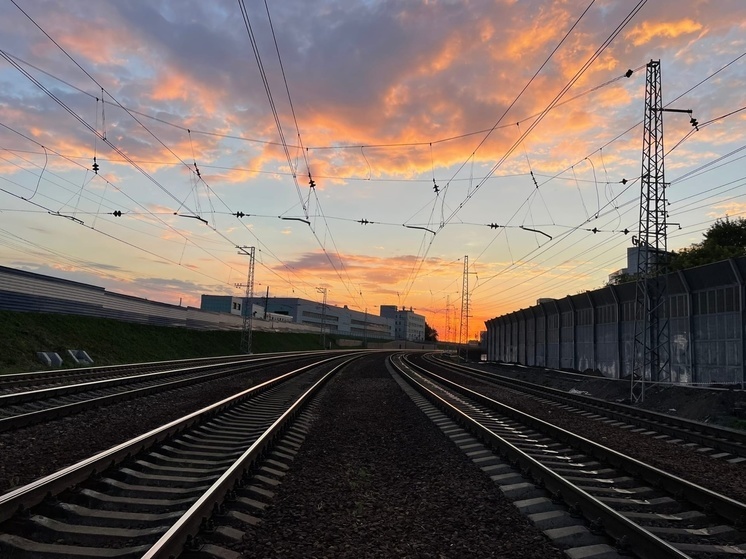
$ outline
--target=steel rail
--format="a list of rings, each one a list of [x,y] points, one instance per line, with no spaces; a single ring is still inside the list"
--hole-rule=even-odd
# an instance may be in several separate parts
[[[0,389],[8,385],[19,384],[26,385],[30,382],[37,380],[48,381],[65,380],[70,378],[100,375],[121,371],[157,369],[164,367],[180,366],[194,364],[210,364],[232,359],[241,359],[241,355],[173,360],[133,363],[117,365],[106,365],[91,367],[79,367],[63,369],[46,370],[0,374]],[[245,356],[245,361],[250,361],[256,356]]]
[[[235,374],[234,370],[210,373],[199,376],[191,376],[185,379],[179,379],[124,391],[82,400],[0,419],[0,432],[4,432],[30,425],[48,421],[83,411],[160,392],[206,382]]]
[[[267,365],[266,361],[283,359],[275,357],[266,359],[231,361],[186,367],[126,376],[120,376],[112,378],[61,385],[21,392],[15,392],[0,395],[0,409],[5,406],[47,399],[55,397],[135,383],[168,378],[193,373],[206,372],[217,369],[221,370],[230,367],[242,368],[256,364],[260,366]]]
[[[105,380],[107,378],[118,378],[115,376],[105,377],[105,375],[112,375],[127,374],[131,372],[144,371],[164,372],[179,368],[206,365],[219,365],[234,362],[249,363],[274,359],[283,359],[294,356],[312,355],[319,352],[309,351],[300,352],[277,352],[258,355],[238,355],[215,357],[172,360],[91,367],[80,367],[65,369],[0,374],[0,390],[6,390],[10,387],[19,385],[23,388],[37,382],[48,384],[62,382],[76,382],[81,379]]]
[[[582,394],[572,394],[556,388],[540,386],[529,381],[507,377],[498,373],[446,362],[430,358],[429,360],[444,368],[463,374],[475,374],[497,384],[512,387],[524,392],[605,415],[610,418],[645,427],[651,427],[662,433],[710,447],[739,456],[746,456],[746,431],[737,430],[643,409],[628,405],[609,401]]]
[[[595,457],[602,459],[633,474],[641,477],[646,481],[671,493],[680,495],[690,502],[705,509],[717,510],[720,515],[739,525],[746,522],[746,504],[732,499],[673,475],[566,430],[495,400],[427,370],[413,363],[408,363],[413,367],[432,377],[462,394],[473,398],[484,405],[510,416],[553,437]]]
[[[746,505],[672,475],[515,409],[480,394],[411,363],[404,363],[401,357],[391,362],[402,372],[402,376],[422,393],[435,405],[470,430],[477,432],[479,437],[520,466],[522,470],[536,479],[540,479],[549,491],[560,495],[568,503],[578,507],[588,519],[595,521],[599,518],[605,531],[616,540],[621,541],[641,557],[653,559],[666,558],[684,558],[689,556],[614,510],[571,482],[565,479],[450,403],[414,377],[412,373],[423,375],[470,399],[569,445],[589,455],[603,460],[640,478],[703,508],[709,507],[735,524],[739,524],[746,516]]]
[[[235,484],[244,476],[254,462],[273,441],[277,438],[288,423],[297,416],[305,405],[336,372],[361,356],[354,355],[329,371],[303,394],[243,453],[143,556],[142,559],[165,559],[179,555],[187,542],[199,532],[234,488]]]
[[[131,439],[70,466],[0,496],[0,522],[7,520],[20,510],[29,508],[40,503],[48,496],[54,496],[71,487],[82,482],[91,476],[121,462],[156,443],[183,431],[202,420],[242,401],[255,396],[272,388],[292,377],[313,368],[343,357],[337,355],[306,365],[233,395]]]
[[[152,384],[145,386],[63,404],[3,418],[0,418],[0,433],[26,426],[62,417],[83,411],[152,394],[193,385],[218,379],[239,373],[248,365],[239,363],[235,368],[203,374],[156,384]],[[217,365],[212,365],[208,367],[220,367]]]

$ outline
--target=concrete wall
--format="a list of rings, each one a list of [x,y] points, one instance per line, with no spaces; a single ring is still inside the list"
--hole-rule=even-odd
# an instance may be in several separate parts
[[[542,367],[597,371],[610,378],[627,377],[633,369],[635,347],[634,338],[636,299],[636,284],[632,282],[554,300],[543,299],[540,304],[486,321],[487,358]],[[746,345],[746,257],[741,257],[666,275],[667,294],[666,315],[668,323],[671,378],[674,382],[712,384],[744,384],[744,349]]]

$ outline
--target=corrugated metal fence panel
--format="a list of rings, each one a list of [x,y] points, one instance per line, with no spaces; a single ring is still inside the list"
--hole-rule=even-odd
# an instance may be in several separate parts
[[[547,312],[547,367],[554,368],[560,368],[560,346],[559,342],[560,330],[560,315],[556,309],[553,309]]]
[[[42,295],[32,295],[25,293],[18,293],[4,290],[0,292],[0,310],[6,310],[24,312],[75,314],[89,316],[101,317],[105,316],[102,306],[94,303],[88,303],[81,301],[70,301]]]
[[[527,329],[525,312],[521,312],[517,313],[518,327],[518,349],[516,361],[525,364],[527,363],[526,352],[526,331]]]
[[[519,318],[516,313],[511,314],[510,331],[510,344],[509,353],[508,357],[510,362],[518,362],[518,322]]]
[[[225,329],[240,328],[242,324],[241,318],[219,313],[214,313],[113,293],[109,293],[103,288],[0,266],[0,310],[28,312],[70,314],[114,319],[137,323],[176,327],[196,326],[201,329]]]
[[[619,378],[619,359],[618,336],[618,325],[615,323],[596,324],[596,369],[601,372],[603,376],[611,378]]]
[[[544,341],[546,333],[546,318],[541,314],[536,317],[535,349],[536,353],[536,366],[546,366],[546,345]]]
[[[560,319],[561,323],[560,338],[560,368],[572,369],[575,366],[574,359],[575,350],[574,319],[572,310],[561,311]]]
[[[530,366],[535,366],[536,364],[535,352],[536,344],[536,318],[530,313],[526,315],[526,364]]]
[[[30,296],[43,296],[48,298],[64,300],[68,302],[77,302],[96,305],[103,305],[104,289],[75,282],[60,280],[26,272],[15,274],[11,269],[0,267],[0,290]]]
[[[594,330],[593,325],[578,325],[576,328],[576,334],[577,338],[575,346],[576,348],[576,359],[575,368],[580,371],[595,370],[596,366],[595,362],[595,358]]]
[[[557,368],[595,369],[612,378],[621,378],[629,375],[633,369],[636,295],[636,283],[629,283],[540,304],[519,314],[513,313],[487,322],[489,339],[490,329],[501,329],[494,338],[494,354],[527,364]],[[693,268],[667,277],[671,371],[672,381],[686,383],[743,383],[746,303],[741,302],[746,274],[746,257]],[[531,313],[534,319],[526,318],[524,323],[518,323]],[[585,308],[593,313],[590,320]]]
[[[729,383],[740,382],[742,357],[741,346],[742,325],[740,319],[740,296],[738,286],[729,286],[692,292],[692,306],[693,338],[695,346],[695,360],[696,382],[715,383]]]

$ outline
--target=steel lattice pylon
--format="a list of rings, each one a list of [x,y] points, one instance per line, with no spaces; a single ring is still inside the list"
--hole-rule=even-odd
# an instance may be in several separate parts
[[[466,342],[468,345],[469,311],[469,283],[468,278],[469,274],[468,255],[465,255],[464,260],[461,309],[459,335],[459,344],[464,343],[464,335],[466,335]],[[468,357],[468,349],[466,354]]]
[[[670,353],[668,320],[666,303],[667,219],[664,170],[663,122],[660,61],[651,60],[647,65],[644,120],[639,225],[639,235],[632,240],[638,249],[638,257],[635,306],[632,310],[635,316],[627,317],[635,323],[633,355],[633,366],[630,385],[630,398],[632,403],[643,402],[646,381],[658,382],[670,380]]]
[[[251,354],[252,350],[253,302],[254,271],[255,267],[255,247],[237,247],[241,251],[239,254],[249,255],[249,264],[246,284],[244,285],[245,291],[243,314],[243,322],[240,348],[242,353]]]

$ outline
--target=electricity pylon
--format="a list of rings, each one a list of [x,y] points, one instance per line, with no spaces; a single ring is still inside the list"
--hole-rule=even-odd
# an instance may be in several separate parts
[[[242,353],[252,354],[253,298],[254,275],[255,265],[255,247],[237,246],[240,254],[249,256],[249,264],[247,276],[247,280],[245,284],[237,284],[237,287],[245,287],[245,291],[241,340],[240,349]]]
[[[667,218],[664,167],[663,112],[693,113],[689,110],[663,108],[662,99],[660,61],[651,60],[647,65],[646,79],[639,224],[639,234],[632,241],[638,248],[636,292],[636,301],[633,310],[634,332],[633,365],[630,381],[630,399],[633,404],[644,401],[645,384],[648,378],[651,382],[668,382],[671,378],[669,322],[667,304]],[[691,117],[690,123],[697,129],[697,121]]]

